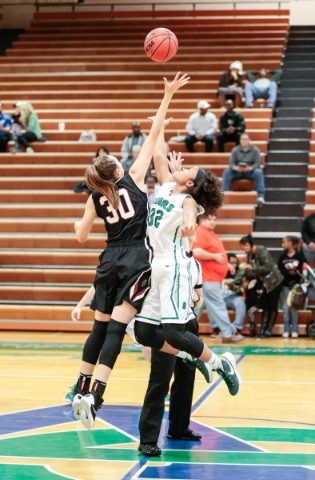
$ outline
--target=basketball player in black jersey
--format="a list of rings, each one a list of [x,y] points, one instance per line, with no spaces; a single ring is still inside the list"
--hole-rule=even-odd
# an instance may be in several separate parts
[[[76,235],[80,243],[86,241],[96,216],[103,218],[108,237],[107,247],[101,255],[94,282],[95,292],[91,307],[95,312],[95,320],[92,331],[84,345],[79,377],[73,402],[74,415],[90,430],[94,425],[95,413],[101,406],[106,384],[119,354],[127,325],[141,308],[145,297],[149,290],[151,270],[150,260],[151,252],[146,242],[147,210],[147,196],[144,192],[144,179],[153,154],[153,150],[162,126],[169,104],[174,93],[189,81],[187,75],[180,76],[180,71],[170,84],[164,77],[165,94],[154,120],[149,135],[128,174],[124,176],[124,172],[120,163],[115,157],[108,155],[102,156],[86,170],[86,183],[93,191],[87,202],[83,219],[75,224]],[[98,359],[99,363],[95,381],[89,394],[91,378]]]

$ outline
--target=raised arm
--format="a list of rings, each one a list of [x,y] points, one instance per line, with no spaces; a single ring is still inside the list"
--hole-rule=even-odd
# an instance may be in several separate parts
[[[129,172],[130,175],[140,189],[144,190],[144,179],[153,155],[154,148],[164,121],[167,110],[172,97],[175,92],[189,81],[189,78],[186,74],[181,76],[179,71],[173,80],[170,84],[164,77],[165,92],[164,96],[153,122],[148,138],[145,141],[138,157],[132,166]]]
[[[167,157],[167,148],[164,135],[166,125],[170,123],[172,119],[171,118],[164,121],[154,148],[153,157],[155,170],[158,181],[160,185],[161,185],[167,182],[173,182],[174,180],[172,175],[169,170],[168,162]],[[149,116],[150,120],[154,120],[154,117],[150,117]]]

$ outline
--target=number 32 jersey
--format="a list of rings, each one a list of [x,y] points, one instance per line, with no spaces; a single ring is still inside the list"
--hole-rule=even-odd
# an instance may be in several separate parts
[[[105,226],[108,236],[107,242],[129,242],[143,240],[146,238],[148,211],[148,201],[147,194],[139,189],[129,174],[127,174],[117,181],[120,199],[119,208],[115,210],[106,197],[96,191],[92,191],[92,197],[97,215],[104,220]]]
[[[148,233],[150,244],[153,248],[154,252],[163,253],[174,253],[174,248],[179,248],[189,252],[188,238],[182,236],[180,232],[180,228],[183,224],[183,208],[182,206],[184,199],[189,195],[182,193],[171,195],[171,192],[175,189],[176,185],[174,182],[168,182],[163,184],[159,190],[157,195],[151,208],[148,223]]]

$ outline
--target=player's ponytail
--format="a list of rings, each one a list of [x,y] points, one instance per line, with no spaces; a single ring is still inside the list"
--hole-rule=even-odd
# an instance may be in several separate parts
[[[85,175],[86,183],[91,189],[97,191],[106,197],[115,210],[117,210],[119,205],[119,197],[118,188],[116,184],[117,179],[115,176],[115,172],[117,168],[117,163],[115,158],[109,155],[103,155],[97,159],[95,163],[87,168]]]
[[[208,172],[203,175],[196,185],[188,188],[185,192],[190,194],[195,200],[195,201],[205,209],[205,216],[216,215],[219,208],[221,208],[224,201],[224,194],[222,191],[221,182],[212,172]]]

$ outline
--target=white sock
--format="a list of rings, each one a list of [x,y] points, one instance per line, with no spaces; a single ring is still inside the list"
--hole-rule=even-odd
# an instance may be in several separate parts
[[[222,369],[222,366],[221,361],[217,355],[213,352],[211,357],[206,363],[211,366],[212,369],[215,370]]]
[[[185,359],[192,360],[192,356],[186,352],[180,351],[176,356],[180,358]]]

